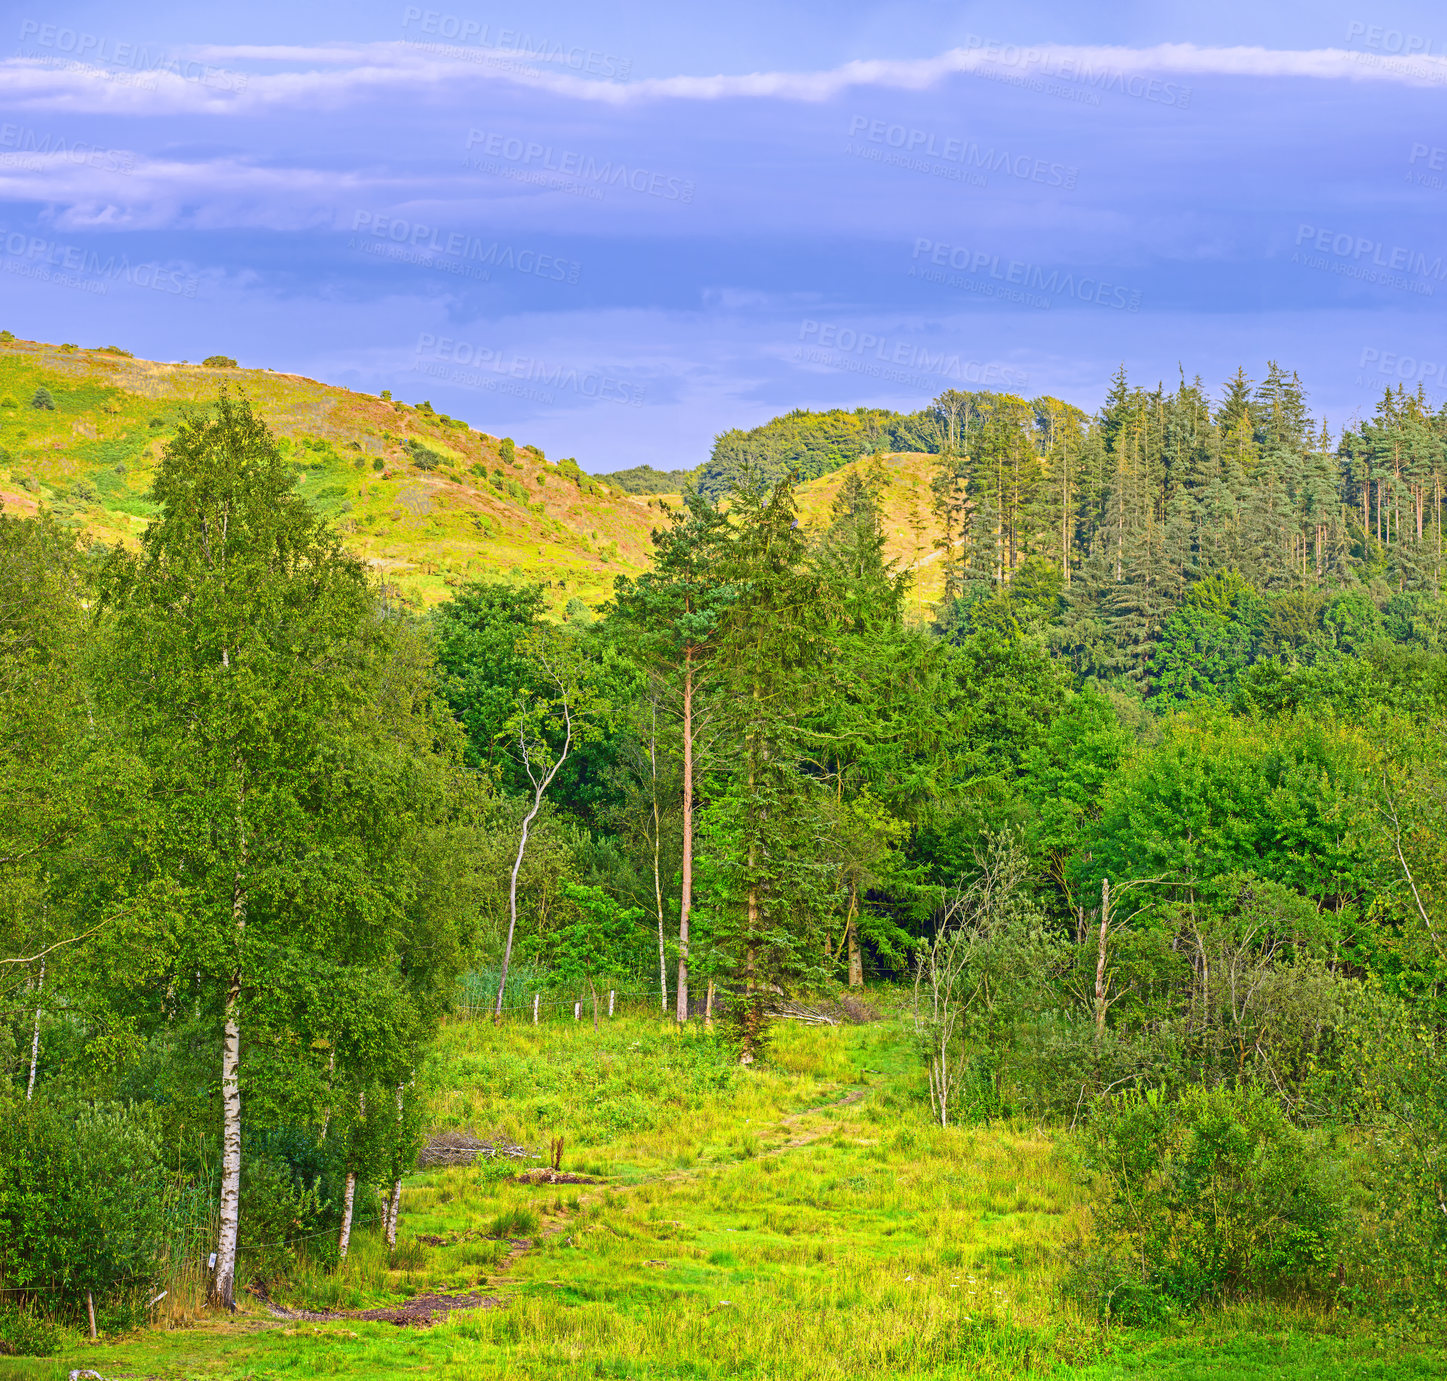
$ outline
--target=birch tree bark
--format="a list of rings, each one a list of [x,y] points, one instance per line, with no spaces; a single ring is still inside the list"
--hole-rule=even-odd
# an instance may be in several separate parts
[[[39,976],[36,988],[37,1002],[34,1019],[29,1072],[26,1097],[27,1102],[31,1100],[35,1083],[40,1039],[40,1022],[42,1011],[41,1001],[46,970],[46,962],[43,956],[40,962]]]

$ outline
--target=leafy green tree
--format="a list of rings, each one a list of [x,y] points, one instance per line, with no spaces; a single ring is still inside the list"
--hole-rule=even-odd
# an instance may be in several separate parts
[[[525,790],[526,783],[506,740],[508,723],[523,699],[536,692],[534,668],[527,655],[524,641],[539,625],[545,607],[540,586],[515,587],[479,581],[464,587],[432,614],[439,665],[444,674],[443,688],[448,702],[467,735],[467,762],[488,772],[511,790]]]
[[[163,825],[135,870],[177,879],[183,899],[166,947],[172,970],[159,992],[180,995],[219,1027],[222,1165],[214,1299],[229,1307],[234,1297],[242,1144],[243,1028],[284,1029],[291,1009],[290,981],[318,958],[386,969],[396,961],[399,933],[445,920],[419,892],[410,850],[419,824],[445,815],[437,797],[452,739],[431,708],[431,685],[393,655],[400,633],[380,619],[363,569],[292,489],[291,469],[248,402],[222,395],[212,411],[187,417],[163,453],[153,489],[162,512],[144,533],[139,553],[114,552],[104,579],[101,621],[105,698],[149,775],[151,804]],[[313,1054],[295,1030],[281,1048],[298,1047],[290,1073]],[[293,1080],[281,1078],[262,1107],[288,1096]]]
[[[559,932],[557,950],[558,975],[566,982],[586,984],[592,1000],[594,1030],[599,1026],[598,988],[610,978],[621,977],[626,971],[626,958],[633,948],[634,933],[645,915],[642,909],[625,907],[598,886],[566,884],[563,891],[575,910],[575,915]]]

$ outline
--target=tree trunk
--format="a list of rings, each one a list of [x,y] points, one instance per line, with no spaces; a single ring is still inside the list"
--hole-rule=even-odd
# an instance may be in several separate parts
[[[335,1046],[333,1045],[329,1053],[327,1085],[327,1102],[320,1131],[319,1141],[325,1142],[329,1126],[331,1110],[331,1088],[335,1067]]]
[[[683,763],[681,888],[678,973],[676,997],[676,1018],[681,1025],[688,1020],[688,969],[692,871],[693,773],[692,697],[693,693],[692,649],[685,651],[683,703]]]
[[[713,1024],[713,1002],[715,991],[714,979],[710,977],[706,991],[705,1028],[711,1028]]]
[[[402,1182],[401,1175],[400,1150],[404,1128],[404,1108],[405,1084],[400,1082],[396,1087],[395,1102],[397,1148],[394,1152],[394,1168],[396,1172],[384,1219],[385,1239],[389,1252],[395,1248],[396,1229]]]
[[[658,949],[661,1001],[661,1010],[667,1012],[667,984],[663,905],[660,870],[661,824],[657,780],[656,742],[657,736],[657,702],[655,697],[652,703],[652,716],[649,749],[652,789],[652,803],[654,830],[653,847],[653,875],[655,886]]]
[[[349,1169],[346,1176],[342,1219],[339,1238],[339,1261],[345,1261],[348,1253],[352,1222],[356,1182],[356,1172]]]
[[[1110,900],[1108,878],[1103,878],[1098,939],[1098,948],[1095,983],[1095,1010],[1094,1014],[1095,1038],[1097,1045],[1104,1031],[1106,1011],[1106,963]]]
[[[395,1250],[402,1181],[400,1177],[394,1180],[388,1211],[386,1225],[386,1242],[389,1252]]]
[[[226,1001],[222,1061],[223,1146],[217,1261],[213,1290],[214,1302],[227,1309],[234,1309],[235,1266],[238,1236],[241,1165],[241,1103],[239,1083],[239,1001],[241,975],[238,967],[230,976]]]
[[[530,826],[540,809],[542,798],[542,790],[537,788],[533,807],[524,819],[517,853],[511,874],[509,902],[510,906],[510,919],[494,1013],[494,1024],[500,1023],[506,981],[510,964],[510,957],[515,934],[517,914],[517,882],[526,847]]]
[[[566,737],[560,756],[550,769],[538,777],[534,777],[525,739],[520,732],[524,760],[535,789],[534,803],[524,820],[517,853],[510,878],[510,919],[494,1014],[494,1024],[500,1024],[504,995],[517,919],[517,883],[531,824],[539,812],[545,791],[565,761],[570,751],[572,730],[569,702],[565,698],[562,703],[566,725]]]
[[[36,1077],[40,1036],[41,1004],[46,967],[45,957],[41,957],[39,975],[36,989],[37,995],[37,1005],[34,1018],[29,1074],[27,1087],[26,1102],[31,1100]]]
[[[857,884],[851,880],[850,889],[850,905],[847,923],[848,987],[855,988],[863,986],[862,961],[857,932]]]

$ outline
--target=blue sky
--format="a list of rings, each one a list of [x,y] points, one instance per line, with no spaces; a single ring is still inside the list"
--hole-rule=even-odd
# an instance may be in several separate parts
[[[27,337],[122,346],[148,358],[196,360],[211,353],[420,401],[600,471],[637,463],[691,467],[706,456],[714,434],[798,407],[876,405],[916,409],[944,387],[995,387],[1097,407],[1119,362],[1143,384],[1199,373],[1213,390],[1241,363],[1258,378],[1270,357],[1300,372],[1314,407],[1336,430],[1399,380],[1447,397],[1447,15],[1439,6],[1323,3],[951,4],[548,4],[24,4],[0,18],[0,325]]]

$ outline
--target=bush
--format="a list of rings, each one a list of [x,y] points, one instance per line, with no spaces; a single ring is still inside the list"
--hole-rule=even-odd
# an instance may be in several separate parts
[[[443,455],[420,441],[409,439],[404,444],[404,448],[414,464],[420,469],[427,471],[435,470],[439,464],[447,458]]]
[[[237,361],[233,358],[222,355],[212,355],[202,360],[202,365],[206,367],[227,368],[237,368]]]
[[[1104,1315],[1142,1322],[1246,1296],[1323,1293],[1328,1290],[1341,1218],[1341,1198],[1334,1169],[1307,1136],[1289,1124],[1275,1102],[1255,1089],[1204,1089],[1196,1085],[1172,1103],[1155,1090],[1102,1100],[1080,1138],[1083,1165],[1093,1175],[1094,1205],[1090,1234],[1076,1246],[1068,1288]]]
[[[49,390],[42,386],[37,388],[31,399],[32,408],[43,410],[55,410],[55,402]]]
[[[78,1106],[36,1101],[0,1107],[0,1274],[11,1288],[44,1290],[46,1299],[74,1310],[82,1307],[88,1290],[101,1300],[142,1289],[155,1279],[166,1214],[166,1181],[154,1116],[146,1107],[120,1105]]]
[[[56,1328],[26,1309],[0,1311],[0,1355],[42,1357],[54,1355],[60,1349],[60,1335]]]

